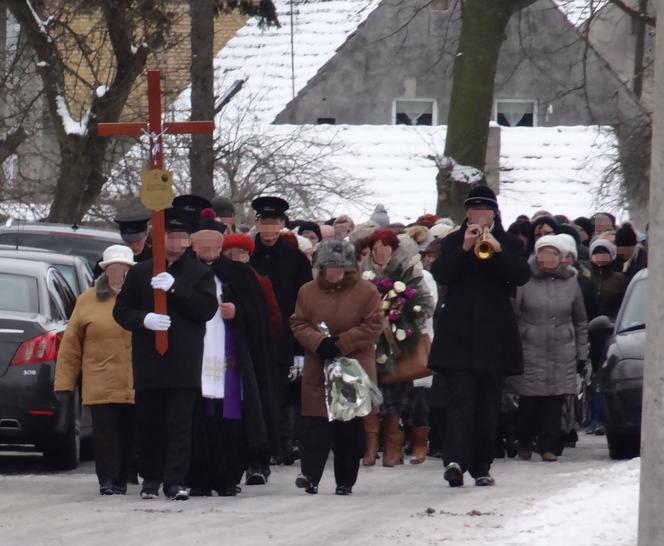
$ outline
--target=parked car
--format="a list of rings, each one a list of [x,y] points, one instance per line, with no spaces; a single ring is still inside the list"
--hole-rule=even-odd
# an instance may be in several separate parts
[[[6,245],[0,245],[0,259],[5,258],[10,258],[37,261],[42,261],[54,266],[63,276],[76,296],[80,295],[84,291],[91,286],[94,279],[92,270],[87,260],[82,257],[53,252],[43,249],[35,249],[27,247],[13,247]]]
[[[123,244],[119,233],[110,230],[66,225],[62,224],[32,223],[17,222],[9,226],[0,227],[0,244],[4,245],[33,247],[45,249],[64,254],[82,256],[87,260],[91,268],[93,268],[106,248],[113,244]]]
[[[91,422],[89,411],[81,412],[80,396],[75,396],[71,407],[61,407],[53,392],[56,359],[61,338],[76,301],[76,297],[63,276],[54,266],[44,262],[2,258],[0,262],[0,445],[34,445],[36,449],[43,452],[46,465],[55,469],[74,469],[79,462],[81,439],[91,437]]]
[[[614,325],[605,315],[595,318],[590,324],[591,334],[606,347],[599,375],[599,386],[604,404],[605,428],[610,457],[614,459],[624,459],[640,456],[640,443],[644,361],[646,346],[646,318],[648,307],[648,272],[644,269],[633,278],[627,290]]]

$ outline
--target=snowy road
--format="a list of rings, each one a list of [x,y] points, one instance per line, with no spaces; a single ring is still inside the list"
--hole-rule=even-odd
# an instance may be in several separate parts
[[[497,487],[450,489],[442,479],[441,460],[431,459],[419,466],[361,468],[359,480],[352,497],[335,497],[331,467],[326,470],[318,496],[309,496],[292,486],[299,467],[276,467],[266,487],[243,487],[243,493],[235,498],[197,498],[184,502],[138,499],[138,486],[130,486],[129,496],[99,497],[92,463],[84,463],[76,472],[53,474],[42,472],[38,460],[28,457],[0,457],[0,542],[3,546],[26,545],[194,545],[368,545],[534,545],[561,546],[577,543],[586,546],[636,545],[639,461],[616,462],[609,460],[604,438],[583,436],[577,448],[567,450],[558,463],[542,463],[538,458],[528,462],[514,460],[496,461],[493,473],[497,481]]]

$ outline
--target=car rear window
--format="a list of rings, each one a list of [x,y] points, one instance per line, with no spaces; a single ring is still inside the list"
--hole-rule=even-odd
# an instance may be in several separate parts
[[[39,310],[37,278],[32,277],[0,272],[0,310],[12,312],[31,313],[37,313]]]
[[[76,255],[84,257],[93,266],[100,259],[103,252],[107,247],[118,242],[112,240],[52,232],[44,233],[27,233],[23,231],[14,233],[0,233],[0,244],[7,244],[46,249],[69,255]]]

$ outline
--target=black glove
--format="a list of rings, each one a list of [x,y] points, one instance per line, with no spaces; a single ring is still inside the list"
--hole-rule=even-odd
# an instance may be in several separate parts
[[[334,339],[330,337],[326,337],[319,345],[316,350],[316,354],[323,360],[329,360],[333,359],[341,354],[340,350],[336,345]]]
[[[56,401],[56,419],[54,425],[53,432],[58,435],[64,435],[66,432],[69,426],[74,413],[74,391],[55,391],[54,394]]]
[[[577,363],[577,373],[584,375],[585,371],[586,361],[584,360],[578,360]]]

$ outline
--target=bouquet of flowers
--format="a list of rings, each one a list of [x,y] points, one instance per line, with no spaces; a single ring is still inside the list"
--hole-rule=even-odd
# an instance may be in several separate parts
[[[375,285],[381,295],[385,326],[377,344],[376,353],[376,360],[379,373],[388,373],[393,371],[396,359],[401,356],[413,353],[416,349],[422,335],[421,326],[431,310],[431,305],[421,286],[422,277],[414,275],[414,266],[404,270],[399,266],[380,277],[370,271],[365,271],[362,277]]]
[[[370,413],[374,405],[379,406],[383,401],[382,394],[376,385],[369,377],[357,360],[344,357],[338,357],[331,360],[326,361],[324,369],[326,397],[325,398],[329,421],[338,420],[347,421],[357,417],[363,417]],[[319,330],[329,336],[329,330],[325,323],[320,323]]]

